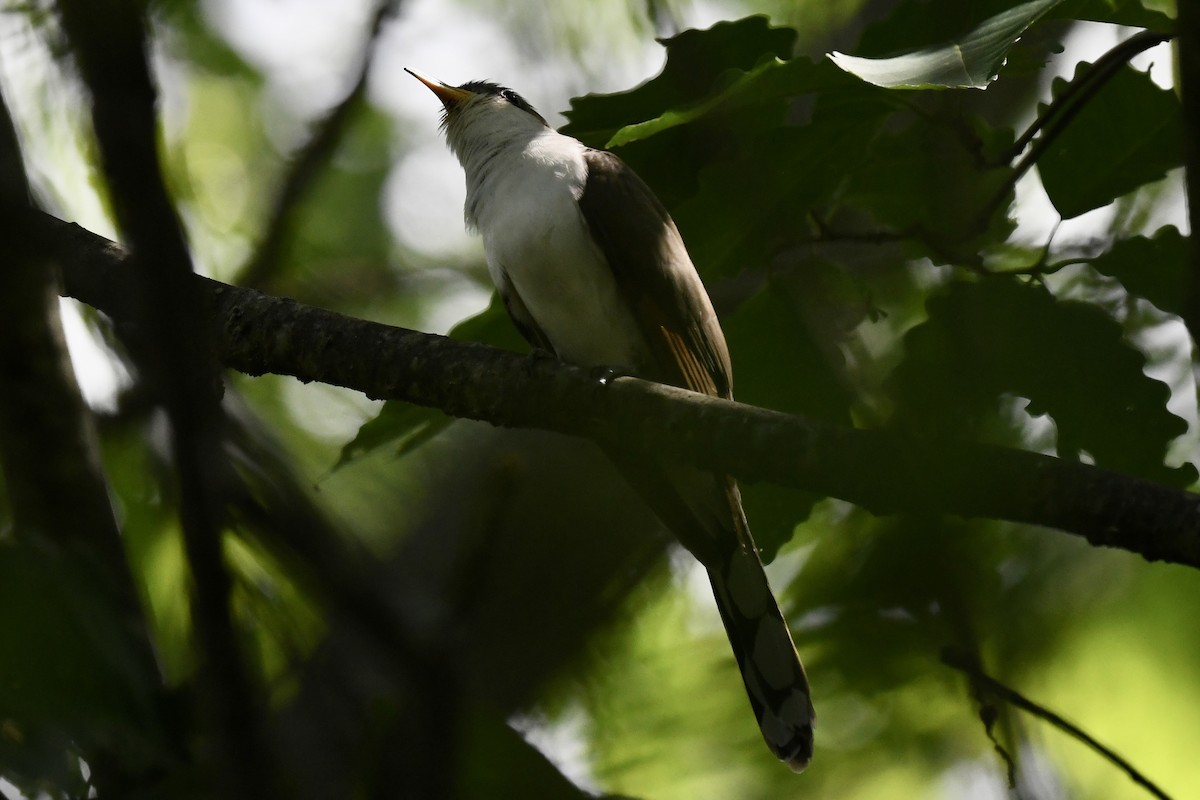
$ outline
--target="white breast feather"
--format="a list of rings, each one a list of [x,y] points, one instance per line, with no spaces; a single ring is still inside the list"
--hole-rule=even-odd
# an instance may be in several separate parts
[[[613,274],[598,247],[594,244],[577,202],[586,180],[583,144],[549,130],[526,142],[518,157],[493,159],[488,167],[496,172],[488,177],[488,196],[476,205],[476,224],[482,233],[492,278],[500,286],[502,272],[513,285],[529,311],[561,357],[574,363],[632,368],[645,361],[645,345],[632,316],[619,296]]]

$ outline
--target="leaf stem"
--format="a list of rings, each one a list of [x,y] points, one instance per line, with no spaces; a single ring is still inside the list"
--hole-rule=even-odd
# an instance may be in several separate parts
[[[1116,68],[1123,66],[1140,53],[1172,38],[1174,34],[1145,30],[1118,44],[1093,63],[1091,68],[1078,80],[1070,82],[1061,95],[1048,105],[1044,113],[1037,118],[1014,144],[1006,160],[1010,161],[1018,157],[1030,144],[1039,131],[1049,127],[1066,113],[1068,122],[1099,87],[1096,82],[1101,85],[1109,79]]]
[[[970,656],[947,649],[941,653],[940,660],[948,666],[963,673],[979,693],[986,692],[992,694],[1008,703],[1041,719],[1085,745],[1127,774],[1129,778],[1160,800],[1170,800],[1170,796],[1141,773],[1119,754],[1102,744],[1085,731],[1049,709],[1027,698],[1018,692],[983,672],[981,668]]]
[[[1010,162],[1025,153],[1014,167],[1011,174],[986,207],[985,218],[990,218],[1022,177],[1039,159],[1082,109],[1113,76],[1135,56],[1157,45],[1174,38],[1175,34],[1144,30],[1118,44],[1103,55],[1079,78],[1070,82],[1066,88],[1029,127],[1014,144],[1005,159]]]

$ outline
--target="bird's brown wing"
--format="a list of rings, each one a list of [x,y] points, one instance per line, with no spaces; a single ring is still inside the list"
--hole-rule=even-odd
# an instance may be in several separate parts
[[[742,508],[739,491],[733,478],[639,456],[620,447],[608,446],[609,454],[677,537],[706,566],[717,605],[762,733],[773,753],[799,771],[811,758],[814,715],[806,675],[765,575]],[[710,300],[668,212],[646,184],[615,155],[591,149],[584,154],[589,173],[579,205],[591,233],[612,270],[621,295],[633,313],[647,347],[650,363],[637,366],[644,377],[720,397],[732,397],[731,365],[727,346]]]
[[[588,169],[586,188],[578,202],[591,233],[613,271],[619,291],[632,310],[653,358],[653,364],[638,365],[645,377],[712,395],[731,397],[731,368],[726,342],[705,289],[698,276],[675,225],[665,208],[645,183],[614,154],[590,149],[584,154]]]

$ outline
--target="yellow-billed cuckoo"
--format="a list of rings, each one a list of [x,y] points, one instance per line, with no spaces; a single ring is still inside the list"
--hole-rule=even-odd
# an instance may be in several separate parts
[[[453,87],[408,70],[442,101],[445,138],[466,172],[466,224],[482,233],[489,272],[516,326],[531,343],[577,365],[612,367],[641,377],[731,399],[731,367],[726,343],[710,300],[671,217],[646,184],[616,156],[554,131],[530,104],[512,90],[481,80]],[[814,714],[805,672],[767,580],[732,477],[656,460],[609,445],[606,449],[658,516],[707,569],[714,596],[763,736],[775,755],[799,772],[812,756]]]

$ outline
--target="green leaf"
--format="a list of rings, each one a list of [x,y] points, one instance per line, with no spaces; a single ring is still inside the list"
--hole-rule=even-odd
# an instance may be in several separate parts
[[[803,273],[771,281],[739,306],[734,315],[722,320],[733,362],[735,396],[738,400],[771,409],[800,414],[843,425],[849,425],[851,396],[843,381],[844,359],[837,347],[823,348],[814,334],[804,307],[815,298],[835,298],[854,293],[844,272],[823,264],[808,264]],[[747,515],[765,561],[772,561],[780,546],[791,540],[796,525],[807,518],[817,497],[810,493],[768,484],[743,484],[742,491]]]
[[[485,707],[468,706],[462,720],[456,720],[456,730],[461,738],[460,748],[464,756],[456,771],[454,796],[466,800],[481,800],[500,797],[545,798],[549,800],[589,800],[595,796],[572,784],[546,756],[512,727],[489,705],[481,704]]]
[[[728,115],[740,113],[745,107],[771,102],[779,103],[789,98],[821,90],[832,90],[838,86],[837,76],[808,60],[800,58],[785,61],[769,56],[765,60],[746,72],[731,78],[723,90],[685,107],[671,107],[654,118],[621,128],[605,144],[605,148],[615,148],[632,143],[677,126],[688,124],[715,113]]]
[[[1140,0],[1065,0],[1048,16],[1059,19],[1084,20],[1144,28],[1161,32],[1168,32],[1174,29],[1175,21],[1163,13],[1145,8]]]
[[[731,70],[749,71],[765,59],[791,56],[797,35],[793,29],[771,27],[766,16],[756,15],[732,22],[720,22],[706,30],[689,30],[661,41],[667,52],[666,64],[658,76],[631,91],[607,95],[591,95],[571,100],[571,108],[565,115],[570,122],[561,131],[594,146],[602,146],[621,128],[660,117],[664,109],[695,104],[721,90],[727,73]]]
[[[157,725],[154,694],[158,679],[136,657],[128,622],[115,598],[118,591],[91,557],[41,544],[14,543],[10,540],[0,545],[0,637],[6,644],[0,651],[0,761],[8,771],[69,784],[75,766],[65,752],[116,746],[131,764],[157,758],[163,732]],[[32,531],[21,531],[32,541]]]
[[[973,263],[990,243],[1004,240],[1013,225],[1003,210],[1008,206],[994,204],[1012,172],[1007,166],[1000,166],[995,154],[1010,148],[1014,137],[1010,129],[994,129],[982,120],[963,119],[961,114],[948,118],[935,110],[925,114],[911,114],[893,119],[848,176],[842,200],[870,213],[876,222],[892,230],[903,231],[927,248],[921,254],[936,262]]]
[[[452,423],[453,419],[438,410],[399,401],[392,400],[386,402],[376,416],[361,425],[354,438],[343,447],[333,470],[338,469],[385,446],[394,446],[397,458],[413,451],[437,435]]]
[[[754,17],[700,31],[690,31],[668,41],[668,65],[658,78],[628,93],[575,100],[570,123],[563,130],[596,146],[610,146],[651,185],[679,224],[696,263],[705,274],[732,273],[766,264],[770,251],[791,237],[805,234],[804,221],[817,207],[829,203],[846,175],[860,163],[861,152],[899,102],[890,94],[866,85],[827,63],[798,58],[782,61],[794,42],[794,30],[770,28],[763,17]]]
[[[867,151],[894,108],[879,98],[886,93],[874,90],[825,93],[818,100],[809,125],[773,127],[748,137],[734,156],[709,164],[698,172],[699,184],[686,199],[671,208],[696,263],[706,275],[733,275],[747,269],[763,270],[786,242],[811,235],[805,222],[833,201],[840,187],[861,163],[861,154]],[[764,117],[775,112],[762,108]]]
[[[1070,458],[1086,450],[1098,465],[1171,485],[1186,486],[1196,479],[1194,468],[1164,466],[1168,445],[1187,430],[1187,423],[1167,410],[1170,388],[1145,374],[1146,357],[1125,340],[1121,326],[1093,304],[1058,300],[1039,286],[998,277],[978,283],[956,283],[928,303],[928,319],[905,335],[905,359],[888,381],[896,405],[895,423],[931,436],[987,438],[988,420],[994,420],[999,399],[1006,395],[1029,399],[1029,414],[1048,414],[1057,425],[1059,456]]]
[[[608,141],[604,143],[604,148],[615,148],[641,140],[674,127],[692,122],[710,113],[737,95],[747,82],[752,82],[764,74],[780,67],[785,63],[776,58],[770,58],[747,72],[744,78],[737,80],[723,91],[698,101],[684,108],[667,107],[665,111],[646,121],[627,125],[616,131]]]
[[[761,48],[755,55],[746,44],[737,53],[742,62],[722,71],[722,87],[663,100],[667,105],[651,110],[643,108],[645,86],[627,94],[580,100],[590,131],[579,130],[575,120],[565,130],[577,136],[606,136],[598,144],[608,144],[653,187],[680,226],[693,258],[704,274],[729,274],[766,265],[772,251],[790,238],[805,235],[805,220],[816,208],[829,203],[847,174],[861,163],[861,155],[884,121],[899,105],[894,95],[864,84],[829,64],[802,58],[780,61],[774,54],[782,40],[777,29],[768,29],[759,17],[689,35],[689,54],[727,58],[731,32],[741,31]]]
[[[1127,66],[1120,69],[1082,108],[1036,162],[1046,191],[1062,218],[1071,218],[1107,204],[1147,183],[1161,179],[1167,171],[1183,165],[1181,111],[1177,94],[1156,85],[1147,74]],[[1090,65],[1080,64],[1072,82],[1059,79],[1052,84],[1052,96],[1057,99],[1073,83],[1082,79]]]
[[[996,78],[1009,50],[1025,30],[1061,0],[1033,0],[993,16],[960,38],[935,46],[888,58],[864,58],[833,52],[828,55],[837,66],[869,83],[886,88],[900,89],[985,88]]]
[[[1190,241],[1172,225],[1158,230],[1153,237],[1136,237],[1116,242],[1109,251],[1091,261],[1091,265],[1097,272],[1117,279],[1129,293],[1143,297],[1164,312],[1181,315],[1188,292],[1190,265]]]

